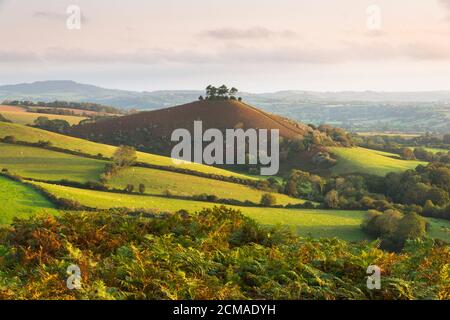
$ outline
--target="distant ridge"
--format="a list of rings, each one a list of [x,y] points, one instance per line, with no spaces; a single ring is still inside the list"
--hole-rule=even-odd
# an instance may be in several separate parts
[[[412,133],[421,133],[428,132],[445,133],[450,131],[450,91],[418,92],[382,92],[370,91],[356,92],[352,91],[340,92],[318,92],[294,90],[288,90],[279,92],[255,94],[243,92],[239,94],[247,102],[252,105],[256,105],[265,111],[300,121],[317,125],[327,123],[352,131],[375,132],[382,131]],[[64,80],[65,81],[44,81],[12,85],[0,86],[0,100],[25,100],[50,102],[56,100],[61,100],[79,102],[91,102],[126,109],[155,110],[188,103],[195,100],[205,92],[198,90],[164,90],[149,92],[140,92],[111,89]]]
[[[42,101],[63,100],[81,102],[91,102],[125,108],[150,109],[157,109],[187,103],[196,99],[204,92],[200,90],[161,90],[149,92],[142,92],[104,88],[88,84],[84,84],[69,80],[57,80],[53,81],[42,81],[0,86],[0,100],[8,99]],[[286,90],[270,93],[241,93],[242,97],[251,104],[262,106],[267,105],[284,105],[297,102],[316,102],[353,102],[357,101],[366,102],[432,102],[441,101],[450,102],[450,91],[408,92],[345,91],[339,92],[321,92],[294,90]]]

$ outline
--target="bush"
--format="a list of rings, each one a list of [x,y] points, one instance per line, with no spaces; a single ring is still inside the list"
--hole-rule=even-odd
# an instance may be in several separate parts
[[[11,135],[7,135],[9,136],[5,136],[3,139],[4,142],[6,143],[15,144],[17,141],[16,137]]]
[[[275,195],[268,193],[262,195],[260,203],[263,206],[268,207],[276,205],[277,199]]]

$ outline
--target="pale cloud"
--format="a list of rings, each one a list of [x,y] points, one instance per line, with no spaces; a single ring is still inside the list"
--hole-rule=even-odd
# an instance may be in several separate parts
[[[34,12],[33,17],[41,19],[51,20],[58,21],[66,21],[68,17],[68,14],[64,13],[55,12],[49,11],[38,11]],[[81,20],[84,24],[88,22],[88,20],[86,16],[85,16],[83,12],[81,12]]]
[[[207,30],[199,34],[201,36],[212,38],[219,40],[241,40],[258,39],[281,38],[292,38],[298,35],[297,33],[291,30],[280,30],[282,31],[273,30],[263,27],[253,27],[248,29],[228,28],[222,28]]]
[[[368,62],[391,61],[402,59],[414,61],[445,61],[450,60],[450,44],[443,44],[437,45],[425,42],[406,42],[393,45],[389,42],[380,40],[368,43],[362,42],[342,42],[339,46],[325,47],[309,43],[305,45],[289,45],[270,47],[231,44],[207,52],[200,49],[178,49],[157,47],[118,52],[99,50],[89,50],[78,48],[51,47],[39,54],[19,51],[10,52],[0,51],[0,63],[41,61],[51,63],[76,64],[97,64],[102,65],[106,64],[163,65],[177,64],[188,65],[214,65],[243,64],[256,66],[260,64],[286,65],[293,64],[330,65],[351,62]]]

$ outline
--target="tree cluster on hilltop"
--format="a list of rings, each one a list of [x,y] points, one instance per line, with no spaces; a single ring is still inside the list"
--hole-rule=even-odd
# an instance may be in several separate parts
[[[240,97],[236,98],[237,92],[238,94],[238,89],[234,87],[230,88],[229,88],[225,85],[219,86],[221,87],[217,87],[210,85],[209,84],[206,88],[206,94],[205,98],[202,96],[199,97],[199,100],[237,100],[241,101],[243,99]]]

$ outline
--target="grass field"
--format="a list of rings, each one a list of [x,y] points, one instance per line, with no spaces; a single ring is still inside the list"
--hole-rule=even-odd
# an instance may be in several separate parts
[[[431,218],[426,218],[429,223],[429,229],[428,233],[430,237],[435,238],[441,239],[449,243],[450,243],[450,221],[441,219]]]
[[[16,124],[0,122],[0,138],[11,135],[16,137],[18,141],[38,142],[40,140],[51,141],[54,146],[81,152],[93,155],[101,154],[108,157],[112,156],[117,147],[93,142],[63,135],[47,131]],[[241,178],[255,179],[244,175],[221,169],[210,166],[187,162],[179,164],[174,164],[170,158],[146,153],[137,152],[138,161],[154,165],[167,166],[173,166],[200,172],[225,176],[233,176]]]
[[[103,171],[106,162],[98,160],[85,158],[76,156],[33,147],[6,144],[0,143],[0,169],[6,168],[11,172],[23,177],[37,179],[55,181],[65,179],[80,182],[94,181],[98,180],[100,175]]]
[[[367,236],[360,227],[365,215],[365,211],[333,210],[265,208],[253,207],[227,206],[240,210],[245,215],[264,225],[276,225],[287,226],[301,236],[322,237],[337,237],[349,241],[369,240]],[[118,207],[125,207],[137,209],[142,208],[158,210],[162,212],[173,211],[183,209],[193,212],[205,208],[210,208],[218,204],[196,201],[173,199],[155,196],[144,196],[120,194],[80,189],[43,183],[35,183],[58,197],[79,201],[82,205],[103,209]],[[426,218],[430,225],[428,236],[450,242],[450,222],[445,220],[430,218]]]
[[[242,201],[248,200],[258,203],[265,192],[248,187],[243,185],[204,178],[189,175],[146,168],[132,167],[121,171],[110,180],[108,184],[113,187],[122,189],[128,184],[133,184],[136,189],[141,182],[146,186],[146,193],[151,194],[163,194],[168,190],[175,195],[187,196],[198,195],[203,193],[212,194],[224,199],[234,199]],[[290,203],[294,204],[301,203],[305,201],[280,194],[275,194],[277,198],[277,204],[285,205]]]
[[[398,172],[413,169],[420,164],[426,165],[426,162],[416,161],[409,161],[398,159],[399,155],[392,154],[385,152],[358,147],[354,148],[330,147],[330,151],[338,157],[338,161],[336,165],[331,168],[332,173],[338,174],[359,173],[373,174],[376,175],[383,176],[390,172]]]
[[[364,215],[364,211],[344,211],[338,210],[334,211],[326,210],[286,209],[228,206],[230,207],[241,210],[243,214],[249,216],[257,221],[267,225],[287,225],[299,234],[303,236],[324,237],[338,237],[350,241],[354,241],[366,239],[366,237],[359,227],[362,221]],[[210,208],[218,204],[196,201],[172,199],[154,196],[145,196],[118,194],[80,189],[43,183],[35,183],[58,197],[75,200],[86,206],[104,209],[119,207],[156,209],[162,212],[182,210],[196,211],[205,208]]]
[[[54,209],[54,205],[32,188],[21,183],[13,181],[4,177],[0,176],[0,202],[1,206],[0,215],[0,225],[6,225],[11,223],[14,217],[24,218],[40,212],[45,212],[53,214],[57,213],[57,209]]]
[[[20,111],[4,110],[0,105],[0,112],[6,119],[10,120],[15,123],[25,125],[34,123],[34,120],[41,116],[47,117],[51,120],[57,119],[66,120],[69,124],[73,125],[78,123],[86,118],[78,116],[60,115],[53,114],[31,113],[33,112]]]

